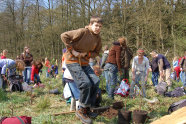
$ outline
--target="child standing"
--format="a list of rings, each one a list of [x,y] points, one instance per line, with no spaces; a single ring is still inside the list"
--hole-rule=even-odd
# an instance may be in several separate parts
[[[66,57],[66,65],[70,72],[80,91],[79,108],[80,109],[76,111],[76,115],[83,123],[87,123],[89,124],[93,122],[92,121],[89,117],[94,117],[98,116],[96,114],[91,112],[90,109],[91,106],[94,106],[94,104],[99,86],[100,79],[99,81],[99,79],[95,74],[93,70],[89,65],[89,59],[98,56],[102,46],[101,42],[101,38],[99,35],[102,25],[102,19],[98,17],[91,17],[89,26],[75,30],[69,31],[62,34],[61,33],[61,38],[67,48]]]
[[[24,79],[24,83],[25,81],[28,85],[30,83],[31,69],[31,64],[33,60],[33,57],[31,53],[30,52],[30,48],[26,46],[24,48],[24,52],[21,54],[20,59],[24,61],[25,65],[25,69],[23,73]]]
[[[46,73],[46,77],[49,77],[49,72],[48,71],[50,68],[50,62],[46,56],[45,61]]]

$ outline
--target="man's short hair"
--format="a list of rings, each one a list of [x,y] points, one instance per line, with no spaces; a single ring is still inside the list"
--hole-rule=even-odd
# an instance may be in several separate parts
[[[93,24],[95,22],[103,24],[103,22],[102,18],[101,18],[97,16],[92,16],[90,19],[90,24]]]
[[[154,50],[149,54],[157,54],[157,52],[158,51]]]

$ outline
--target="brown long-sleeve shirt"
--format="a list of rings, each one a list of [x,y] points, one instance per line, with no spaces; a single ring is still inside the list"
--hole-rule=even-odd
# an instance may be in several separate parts
[[[86,28],[82,28],[75,30],[70,31],[62,33],[61,36],[62,41],[63,41],[67,48],[66,59],[66,64],[79,63],[83,66],[84,65],[88,65],[89,62],[89,58],[94,58],[99,55],[99,53],[102,47],[101,40],[101,38],[99,34],[94,34],[91,29],[92,28],[87,27]],[[78,52],[82,53],[86,52],[88,54],[84,57],[80,58],[80,60],[72,54],[72,50],[74,50]]]
[[[113,45],[109,51],[109,53],[106,63],[111,63],[117,65],[119,72],[121,68],[121,61],[120,57],[121,53],[121,47],[119,42],[114,42]]]

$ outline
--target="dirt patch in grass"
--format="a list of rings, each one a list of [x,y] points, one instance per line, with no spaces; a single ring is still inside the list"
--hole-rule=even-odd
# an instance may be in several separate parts
[[[117,116],[118,114],[118,110],[115,109],[111,107],[104,112],[100,114],[100,115],[110,119]]]

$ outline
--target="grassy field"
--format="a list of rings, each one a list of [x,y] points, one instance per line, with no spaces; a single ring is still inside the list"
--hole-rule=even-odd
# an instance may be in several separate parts
[[[62,98],[62,94],[59,95],[49,94],[49,89],[59,88],[62,93],[63,86],[62,88],[62,82],[61,75],[59,75],[56,79],[52,78],[44,78],[45,74],[44,72],[41,76],[41,81],[45,84],[45,88],[38,88],[34,89],[32,93],[30,92],[20,92],[22,93],[16,92],[9,92],[5,93],[0,90],[0,116],[19,116],[24,115],[31,116],[32,118],[32,123],[35,124],[81,124],[81,121],[76,118],[74,113],[55,116],[52,114],[63,112],[68,112],[70,108],[70,104],[65,103],[67,101]],[[115,97],[115,101],[122,101],[127,103],[126,105],[126,109],[131,110],[140,109],[148,111],[148,116],[151,118],[145,123],[149,123],[167,114],[168,109],[171,104],[182,99],[186,99],[186,95],[182,97],[176,98],[172,98],[160,96],[154,92],[154,90],[153,85],[152,87],[148,81],[149,85],[147,89],[147,95],[150,100],[154,97],[158,97],[159,102],[153,105],[151,105],[142,100],[141,97],[137,97],[134,99],[126,98],[118,96]],[[94,121],[94,124],[116,124],[117,122],[117,116],[111,119],[102,116],[98,116]],[[112,101],[108,99],[106,93],[102,95],[103,98],[103,102],[102,100],[101,106],[107,106],[112,105]],[[101,77],[101,82],[100,87],[105,88],[105,82]],[[177,83],[175,81],[173,87],[181,86],[181,82]]]

